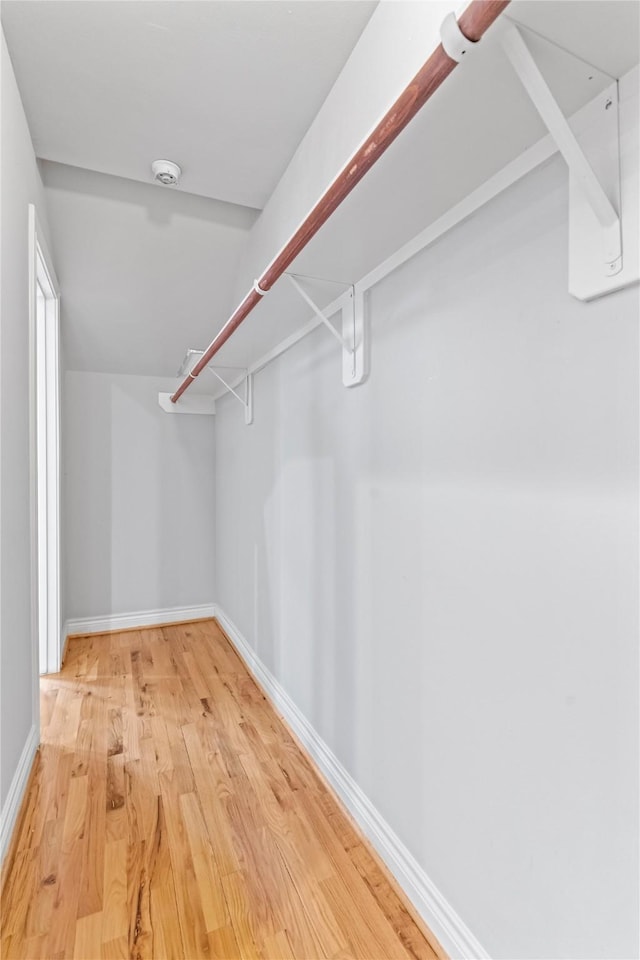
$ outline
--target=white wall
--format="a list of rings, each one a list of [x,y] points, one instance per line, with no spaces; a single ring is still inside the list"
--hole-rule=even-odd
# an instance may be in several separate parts
[[[64,400],[65,445],[64,456],[66,618],[73,619],[211,603],[214,599],[214,417],[166,415],[158,406],[157,392],[171,390],[176,381],[152,377],[66,372]]]
[[[1,234],[0,485],[0,653],[1,675],[0,704],[0,794],[3,828],[5,821],[5,802],[33,725],[38,722],[33,703],[34,675],[38,668],[34,660],[31,607],[29,381],[28,226],[28,204],[35,204],[44,232],[48,233],[43,190],[20,97],[3,35],[2,39],[1,130],[1,199],[2,203]]]
[[[638,956],[638,288],[629,289],[587,305],[567,296],[567,174],[557,158],[519,183],[370,291],[373,371],[367,384],[349,391],[341,387],[339,351],[322,328],[262,372],[255,379],[255,423],[247,428],[232,397],[217,404],[217,601],[493,958]]]

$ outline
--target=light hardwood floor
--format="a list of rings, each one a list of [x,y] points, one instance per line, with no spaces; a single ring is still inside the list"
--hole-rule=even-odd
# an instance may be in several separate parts
[[[62,673],[42,679],[42,743],[3,878],[2,907],[2,957],[90,960],[106,958],[260,958],[270,960],[351,957],[384,960],[443,956],[433,949],[370,850],[267,701],[214,620],[71,639]]]

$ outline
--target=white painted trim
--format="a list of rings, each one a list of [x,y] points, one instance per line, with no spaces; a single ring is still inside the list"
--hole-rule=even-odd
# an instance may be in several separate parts
[[[4,862],[5,857],[8,851],[13,832],[32,768],[33,763],[39,744],[39,729],[35,723],[31,728],[11,783],[7,795],[0,817],[0,863]]]
[[[51,257],[35,206],[31,203],[28,209],[29,314],[30,440],[32,584],[32,631],[35,646],[34,691],[34,718],[39,710],[38,674],[58,671],[62,654],[60,578],[60,401],[59,319],[60,291]],[[45,329],[38,332],[37,286],[39,282],[46,297]],[[38,431],[39,415],[44,419],[44,450],[38,449]],[[41,620],[38,594],[41,587],[45,608]],[[38,413],[38,390],[44,390],[44,401]],[[37,361],[40,352],[43,366],[39,371]],[[44,485],[40,496],[42,473]],[[44,508],[41,518],[39,506]],[[41,638],[45,642],[41,651]]]
[[[215,616],[252,674],[316,764],[322,774],[392,873],[417,911],[450,957],[466,960],[488,960],[489,955],[388,824],[289,696],[279,682],[260,660],[244,637],[220,606],[216,605]]]
[[[214,617],[216,608],[214,604],[204,604],[202,605],[154,609],[129,613],[105,615],[100,617],[80,618],[67,620],[64,626],[64,643],[69,636],[79,634],[86,634],[99,633],[158,625],[168,623],[209,618]]]
[[[28,333],[29,448],[30,573],[31,612],[30,623],[32,661],[31,665],[32,683],[32,722],[38,729],[40,720],[39,662],[40,658],[39,643],[38,553],[38,537],[37,533],[38,515],[37,440],[37,411],[36,342],[37,292],[37,237],[38,229],[35,206],[29,203],[27,214],[28,220]]]

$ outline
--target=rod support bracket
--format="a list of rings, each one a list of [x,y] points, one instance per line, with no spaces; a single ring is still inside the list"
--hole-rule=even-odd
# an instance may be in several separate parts
[[[608,276],[614,276],[622,270],[622,244],[620,219],[616,219],[615,222],[603,228],[603,237],[605,268],[605,274]]]
[[[174,403],[171,399],[172,394],[165,392],[158,393],[158,404],[165,413],[183,415],[215,415],[215,398],[212,396],[192,393],[187,397],[183,397]]]
[[[342,307],[342,333],[347,342],[353,345],[351,352],[343,351],[343,363],[342,367],[343,385],[349,387],[355,386],[361,383],[366,379],[368,372],[368,353],[367,330],[365,321],[364,292],[356,285],[351,285]]]
[[[240,395],[234,387],[219,373],[217,368],[209,364],[207,368],[220,383],[225,387],[227,391],[239,401],[243,408],[245,424],[250,425],[253,421],[253,375],[247,368],[241,368],[244,373],[244,397]],[[239,369],[222,367],[219,369]]]
[[[580,142],[563,113],[532,55],[518,27],[511,23],[503,32],[501,40],[504,51],[521,83],[556,144],[569,169],[570,223],[570,292],[579,299],[589,300],[611,289],[606,280],[623,272],[619,146],[618,94],[615,82],[603,95],[602,110],[582,132]],[[585,144],[590,147],[589,156]]]
[[[465,36],[460,27],[457,19],[455,13],[451,12],[446,16],[441,25],[440,30],[440,34],[442,46],[447,56],[456,63],[460,63],[466,56],[476,45],[477,41],[470,40]]]
[[[352,284],[339,284],[349,288],[341,298],[342,303],[341,308],[335,301],[331,313],[341,309],[342,317],[342,328],[341,332],[332,324],[326,315],[304,289],[299,282],[300,279],[318,279],[316,278],[307,278],[287,272],[288,279],[301,297],[313,311],[315,315],[342,347],[342,364],[343,384],[349,387],[361,383],[367,376],[365,346],[364,295]]]

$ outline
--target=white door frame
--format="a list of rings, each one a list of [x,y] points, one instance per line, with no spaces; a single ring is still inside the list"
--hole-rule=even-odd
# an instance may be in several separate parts
[[[60,383],[59,360],[59,287],[45,238],[34,206],[30,203],[28,212],[29,224],[29,336],[31,512],[32,630],[34,666],[34,716],[39,716],[39,674],[59,671],[61,663],[60,545]],[[44,294],[44,316],[38,316],[38,287]]]

